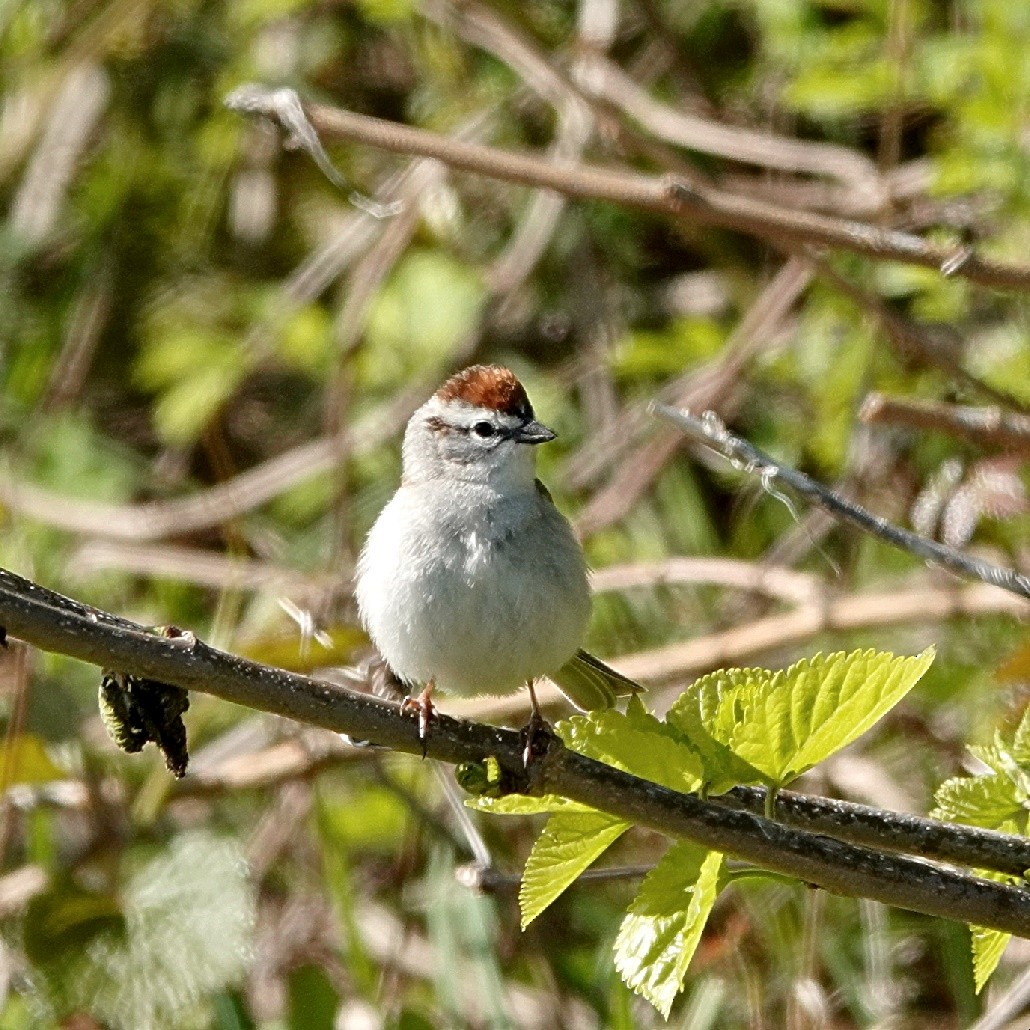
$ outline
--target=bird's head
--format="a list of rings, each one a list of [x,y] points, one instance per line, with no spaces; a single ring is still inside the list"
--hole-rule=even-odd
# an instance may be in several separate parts
[[[537,420],[524,387],[509,369],[494,365],[474,365],[450,377],[412,417],[407,428],[404,445],[404,480],[408,483],[440,478],[452,478],[458,481],[490,483],[499,486],[530,488],[535,478],[534,446],[555,439],[555,433]]]

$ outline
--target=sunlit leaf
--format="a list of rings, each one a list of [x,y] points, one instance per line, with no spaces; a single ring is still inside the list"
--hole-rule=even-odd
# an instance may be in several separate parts
[[[579,753],[637,776],[682,792],[696,791],[702,783],[702,765],[699,757],[692,748],[676,731],[648,713],[639,697],[633,697],[629,701],[625,715],[611,708],[574,717],[558,724],[555,729],[568,747]]]
[[[907,694],[933,661],[933,649],[910,659],[871,651],[816,656],[774,673],[762,669],[726,670],[711,674],[694,684],[670,711],[669,722],[682,728],[686,735],[700,722],[710,740],[699,740],[696,745],[711,755],[717,769],[726,760],[725,748],[757,770],[769,784],[783,785],[860,736]]]
[[[553,815],[534,845],[527,860],[519,895],[523,929],[547,907],[629,827],[629,823],[602,812],[560,812]]]
[[[971,925],[970,930],[976,994],[980,993],[995,970],[1003,954],[1012,935],[1001,931]]]
[[[562,812],[595,812],[589,806],[555,795],[532,796],[515,794],[509,794],[498,797],[472,797],[465,800],[465,806],[481,811],[501,815],[529,815]]]
[[[723,857],[719,852],[706,852],[695,845],[685,842],[672,846],[645,879],[622,924],[615,945],[615,965],[626,984],[653,1004],[667,1019],[675,998],[681,989],[688,966],[699,942],[707,919],[718,893],[718,883]]]
[[[737,726],[746,716],[746,705],[754,690],[753,673],[764,673],[765,670],[726,669],[708,675],[694,682],[677,700],[666,715],[666,722],[680,733],[701,757],[705,784],[712,793],[721,793],[735,785],[768,781],[767,775],[732,751],[731,742]]]
[[[939,786],[935,794],[936,807],[932,814],[936,818],[987,828],[997,828],[1006,821],[1026,814],[1025,804],[1026,798],[1018,793],[1010,778],[1001,773],[994,772],[981,775],[950,778]]]
[[[1013,759],[1021,766],[1030,768],[1030,705],[1028,705],[1014,733],[1011,751]]]

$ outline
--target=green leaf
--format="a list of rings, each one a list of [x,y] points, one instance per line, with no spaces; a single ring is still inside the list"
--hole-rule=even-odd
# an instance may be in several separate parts
[[[174,445],[187,445],[195,441],[202,433],[210,419],[230,396],[244,376],[245,370],[240,362],[228,363],[213,363],[196,370],[191,377],[169,387],[159,398],[153,408],[154,423],[163,440]]]
[[[630,826],[628,822],[600,812],[559,812],[552,815],[528,856],[519,895],[523,929],[547,907]]]
[[[639,697],[632,697],[624,714],[611,709],[597,711],[563,721],[556,726],[556,731],[569,748],[583,755],[680,792],[694,792],[701,786],[703,768],[699,756],[677,731],[648,713]]]
[[[362,790],[343,796],[327,793],[321,804],[322,830],[325,838],[335,846],[348,852],[357,851],[381,852],[385,854],[396,854],[409,823],[410,810],[394,791],[384,786],[366,785]]]
[[[1020,766],[1030,767],[1030,705],[1025,709],[1019,724],[1015,730],[1011,752],[1014,759]]]
[[[720,852],[706,852],[692,844],[684,842],[673,846],[645,879],[620,928],[615,945],[615,965],[627,985],[654,1005],[664,1017],[668,1018],[674,999],[681,989],[688,966],[699,942],[707,919],[718,893],[719,876],[723,858]]]
[[[288,1026],[293,1030],[333,1030],[340,999],[332,982],[323,969],[315,965],[307,964],[290,971],[288,983]]]
[[[931,814],[934,818],[948,820],[990,829],[997,829],[1003,822],[1026,815],[1023,805],[1025,797],[1019,795],[1011,779],[1003,773],[992,772],[984,775],[951,778],[939,786],[935,794],[936,807]]]
[[[38,965],[62,960],[64,956],[85,950],[96,937],[103,936],[116,937],[124,932],[125,922],[118,899],[112,895],[87,891],[70,883],[42,893],[31,899],[27,907],[23,933],[23,942],[26,954],[30,961]]]
[[[508,794],[499,797],[479,796],[466,799],[464,804],[469,808],[500,815],[531,815],[545,813],[568,812],[594,812],[595,810],[584,804],[556,795],[531,796],[515,794]]]
[[[781,786],[856,739],[904,697],[931,664],[935,652],[930,648],[920,656],[903,658],[873,651],[817,655],[775,673],[760,669],[728,670],[708,675],[688,690],[683,708],[699,713],[709,736],[759,772],[764,782]],[[682,708],[678,701],[668,720],[674,725]],[[724,752],[709,745],[717,760],[724,759]]]
[[[1012,935],[1002,931],[976,926],[970,926],[975,988],[977,994],[979,994],[994,971]]]
[[[967,750],[976,758],[985,764],[994,772],[1008,779],[1012,784],[1017,796],[1024,799],[1030,794],[1030,775],[1016,761],[1009,747],[996,730],[994,743],[990,745],[968,745]]]
[[[13,784],[40,784],[66,778],[66,774],[61,771],[50,758],[41,739],[33,734],[21,734],[13,739],[0,744],[0,772],[3,776],[3,781],[0,785],[0,790],[5,789]]]
[[[307,673],[331,665],[352,662],[358,649],[369,646],[367,634],[357,626],[344,623],[338,623],[321,629],[317,639],[306,638],[297,630],[280,635],[268,635],[251,638],[241,642],[237,650],[240,655],[261,663],[292,671]]]
[[[721,793],[738,784],[768,781],[763,773],[734,753],[729,744],[738,723],[745,718],[746,708],[744,702],[749,693],[752,673],[762,673],[766,670],[725,669],[698,679],[676,701],[666,716],[666,722],[686,739],[701,757],[704,781],[710,793]]]
[[[973,958],[975,991],[978,995],[996,968],[1012,934],[970,924],[972,960]],[[1020,880],[1016,877],[990,870],[977,870],[978,875],[995,882],[1006,884],[1019,884]]]
[[[358,6],[366,18],[373,23],[388,24],[399,22],[411,18],[414,8],[413,0],[358,0]]]

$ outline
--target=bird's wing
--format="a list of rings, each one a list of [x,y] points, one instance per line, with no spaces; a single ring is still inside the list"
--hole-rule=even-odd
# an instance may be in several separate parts
[[[581,649],[558,672],[551,677],[562,692],[577,707],[585,711],[614,707],[618,698],[642,691],[643,687],[619,673],[596,657]]]

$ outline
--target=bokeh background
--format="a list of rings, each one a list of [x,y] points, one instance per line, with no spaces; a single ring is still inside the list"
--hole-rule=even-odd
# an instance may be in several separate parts
[[[51,587],[148,624],[177,624],[230,651],[339,679],[366,656],[349,589],[356,550],[399,478],[399,438],[408,415],[447,373],[476,359],[509,363],[560,440],[541,451],[541,475],[579,530],[599,582],[589,646],[650,682],[649,703],[661,711],[693,677],[719,664],[785,664],[814,651],[869,646],[911,653],[935,642],[940,656],[928,677],[886,722],[807,779],[808,790],[925,813],[941,780],[973,767],[963,747],[1015,722],[1027,700],[1030,650],[1011,598],[981,592],[950,618],[957,580],[777,496],[643,414],[653,397],[715,409],[738,433],[888,517],[1010,566],[1028,563],[1027,452],[858,415],[869,392],[1024,412],[1030,403],[1028,298],[922,268],[835,251],[790,253],[759,238],[500,183],[357,145],[329,145],[332,160],[358,191],[401,206],[394,218],[370,218],[271,126],[226,111],[223,96],[246,81],[296,88],[302,97],[564,162],[688,173],[776,205],[902,228],[1019,264],[1030,250],[1030,6],[1005,0],[264,0],[33,0],[0,7],[0,440],[0,563]],[[635,1027],[662,1021],[618,982],[609,949],[637,878],[576,886],[524,934],[517,929],[516,878],[538,824],[531,820],[479,821],[496,868],[512,876],[491,893],[473,891],[455,875],[471,856],[433,768],[417,759],[354,750],[331,736],[195,695],[189,715],[191,774],[175,783],[155,753],[123,757],[107,739],[96,712],[97,669],[13,646],[0,656],[4,794],[0,832],[0,1028]],[[987,995],[974,997],[966,928],[778,883],[750,881],[721,897],[670,1022],[687,1027],[968,1027],[1028,962],[1030,948],[1014,941]],[[663,844],[639,831],[617,845],[608,864],[646,866]],[[521,701],[462,710],[519,724]],[[790,169],[781,154],[792,139],[805,142]]]

